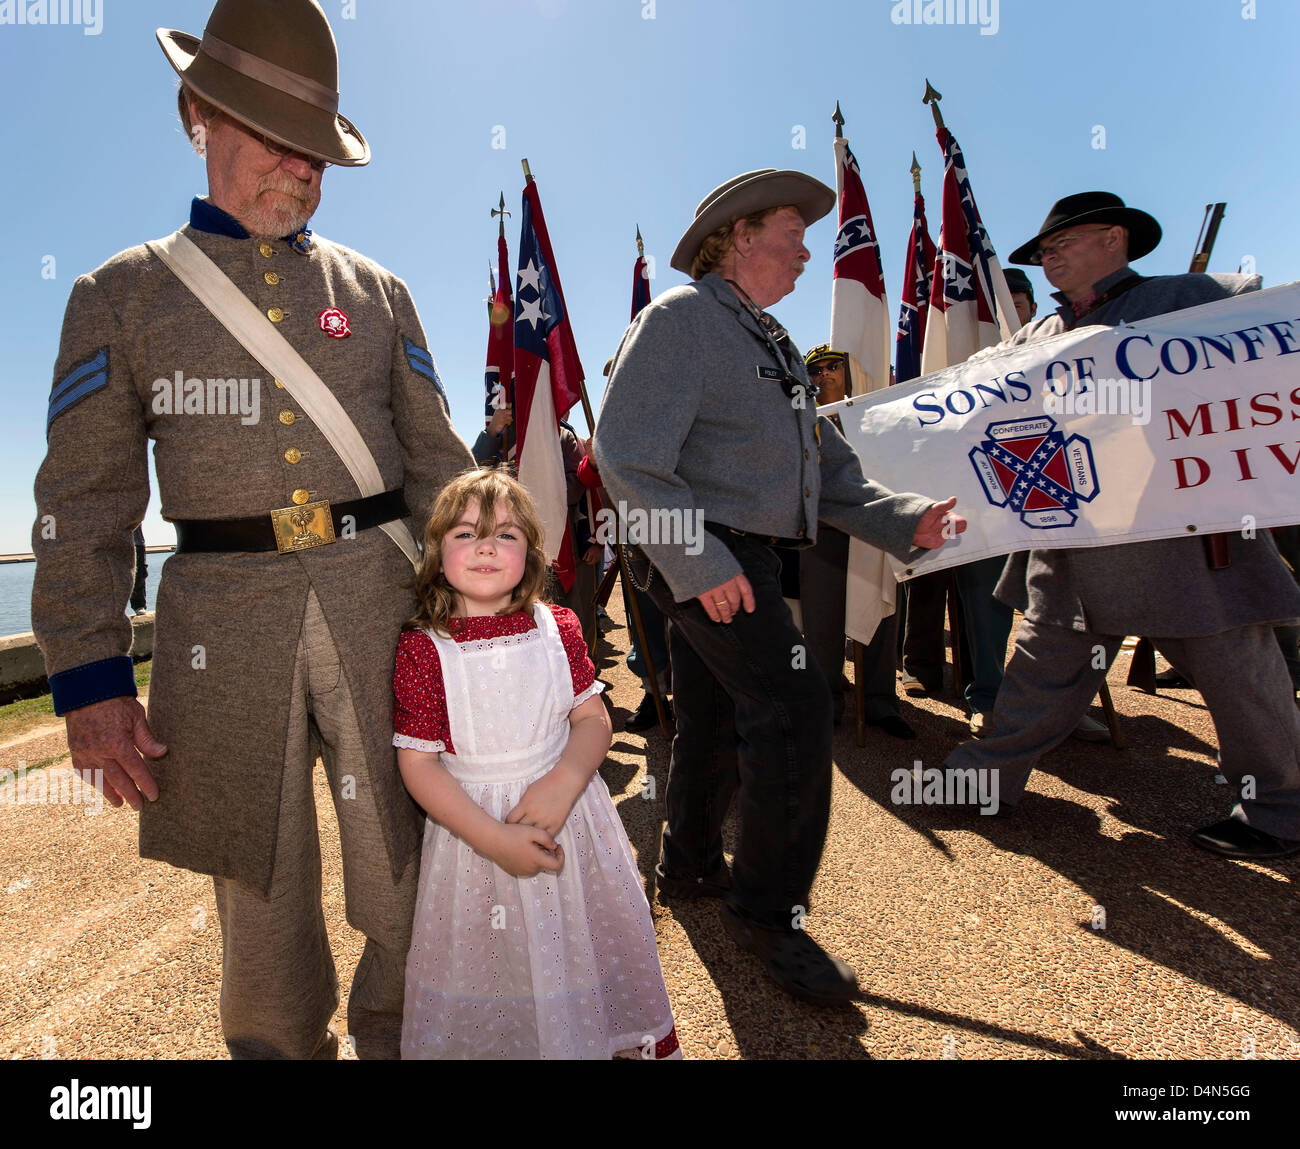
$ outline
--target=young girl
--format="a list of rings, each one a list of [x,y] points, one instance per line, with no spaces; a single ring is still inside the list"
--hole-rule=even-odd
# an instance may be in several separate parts
[[[417,582],[420,610],[398,645],[394,686],[397,757],[406,787],[427,812],[417,907],[407,968],[402,1050],[404,1058],[541,1058],[680,1057],[648,908],[631,848],[605,785],[595,774],[610,745],[611,728],[575,614],[537,602],[546,570],[541,525],[525,489],[499,470],[464,473],[443,490],[432,512]]]

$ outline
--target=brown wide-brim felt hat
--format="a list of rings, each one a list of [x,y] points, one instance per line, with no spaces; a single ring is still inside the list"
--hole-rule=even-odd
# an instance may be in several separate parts
[[[705,238],[716,229],[730,222],[753,213],[775,207],[792,206],[798,210],[807,226],[828,214],[836,203],[836,192],[818,180],[801,172],[792,170],[760,169],[739,175],[716,188],[699,203],[693,221],[679,242],[670,261],[673,268],[690,276],[691,265]]]
[[[1062,198],[1055,203],[1036,236],[1010,254],[1009,263],[1037,266],[1042,264],[1037,244],[1043,239],[1067,228],[1087,224],[1117,224],[1129,229],[1127,257],[1130,261],[1146,255],[1158,245],[1163,231],[1155,218],[1143,211],[1126,206],[1120,196],[1100,191],[1080,193]]]
[[[351,122],[338,113],[338,52],[327,18],[316,0],[217,0],[201,39],[176,30],[158,28],[156,36],[169,62],[193,92],[247,126],[289,149],[341,166],[359,166],[370,162],[370,146]]]

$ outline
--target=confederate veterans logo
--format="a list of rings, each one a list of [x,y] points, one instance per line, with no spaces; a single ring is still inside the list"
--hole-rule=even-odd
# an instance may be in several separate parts
[[[1080,500],[1090,503],[1099,492],[1089,440],[1075,434],[1067,441],[1050,417],[991,423],[986,430],[986,439],[968,454],[991,505],[1008,507],[1018,514],[1025,525],[1039,530],[1073,526],[1078,517],[1074,512]]]

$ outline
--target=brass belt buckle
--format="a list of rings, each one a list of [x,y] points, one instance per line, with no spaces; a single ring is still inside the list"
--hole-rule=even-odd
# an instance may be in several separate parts
[[[277,549],[280,554],[292,553],[335,542],[335,536],[330,504],[326,498],[314,502],[273,510],[270,514],[276,538]]]

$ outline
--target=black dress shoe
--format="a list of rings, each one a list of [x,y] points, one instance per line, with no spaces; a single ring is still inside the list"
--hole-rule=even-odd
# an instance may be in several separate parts
[[[1257,829],[1235,818],[1229,818],[1194,832],[1190,840],[1199,847],[1229,857],[1251,859],[1268,859],[1285,857],[1300,852],[1300,840],[1282,839]]]
[[[1170,688],[1187,688],[1192,686],[1191,682],[1175,669],[1171,667],[1155,676],[1156,686]]]
[[[917,738],[917,734],[911,725],[899,716],[890,714],[878,719],[866,719],[866,725],[877,728],[894,738],[908,740]]]
[[[731,891],[731,872],[724,862],[723,867],[718,871],[706,877],[698,878],[670,876],[662,870],[662,863],[657,863],[653,871],[655,891],[661,898],[695,899],[714,897],[719,898],[724,897]]]
[[[658,725],[658,718],[653,696],[647,693],[643,698],[637,709],[625,722],[624,730],[634,732],[652,728]],[[665,699],[664,704],[667,718],[670,724],[673,722],[673,714],[670,702]]]

